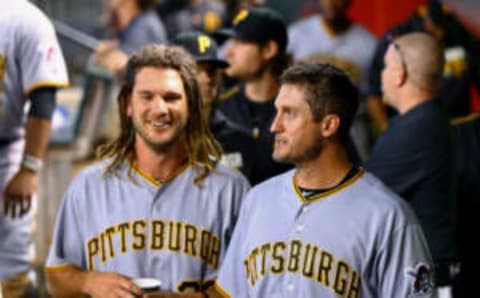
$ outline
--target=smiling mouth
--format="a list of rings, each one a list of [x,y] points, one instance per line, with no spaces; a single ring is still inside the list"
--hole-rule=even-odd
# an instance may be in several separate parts
[[[155,128],[166,128],[171,126],[171,121],[150,121],[149,123]]]

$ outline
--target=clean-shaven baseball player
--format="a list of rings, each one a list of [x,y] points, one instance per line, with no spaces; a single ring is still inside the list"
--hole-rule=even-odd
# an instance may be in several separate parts
[[[209,131],[207,122],[202,113],[202,100],[197,80],[196,62],[184,49],[160,45],[151,45],[142,48],[133,54],[128,61],[123,85],[118,98],[122,134],[102,151],[104,160],[84,170],[74,180],[66,193],[57,220],[53,242],[47,262],[46,274],[52,294],[57,297],[84,295],[92,297],[133,297],[142,291],[132,283],[131,277],[153,277],[161,280],[163,289],[180,292],[200,291],[212,284],[231,237],[243,196],[249,188],[247,180],[240,174],[216,164],[220,157],[221,150]]]
[[[55,99],[56,89],[68,85],[66,66],[51,22],[38,8],[28,1],[20,0],[10,2],[0,10],[0,105],[0,280],[4,297],[25,297],[31,283],[28,274],[34,257],[33,243],[31,237],[35,211],[37,204],[35,194],[38,183],[38,173],[42,165],[42,160],[49,142],[52,115],[56,104]]]
[[[275,136],[275,146],[273,156],[276,160],[295,164],[295,169],[270,179],[252,189],[245,199],[236,228],[213,291],[207,294],[211,297],[360,297],[364,298],[377,297],[433,297],[432,263],[424,235],[418,222],[409,206],[376,178],[350,162],[346,153],[345,145],[348,140],[349,129],[358,106],[358,91],[346,75],[331,65],[299,63],[288,69],[282,76],[282,86],[275,102],[277,113],[271,128]]]

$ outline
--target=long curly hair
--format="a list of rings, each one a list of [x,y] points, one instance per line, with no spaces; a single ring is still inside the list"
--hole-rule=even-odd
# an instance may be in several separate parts
[[[197,68],[196,63],[192,56],[183,49],[176,46],[168,46],[156,44],[143,47],[134,53],[128,60],[124,75],[121,89],[117,99],[121,130],[119,136],[110,143],[99,148],[99,157],[104,158],[111,158],[111,162],[107,166],[104,174],[111,173],[118,174],[119,169],[123,162],[131,157],[135,158],[135,130],[131,117],[127,116],[127,107],[132,95],[137,73],[144,67],[155,67],[173,69],[178,72],[183,82],[188,104],[188,118],[185,130],[186,149],[188,161],[194,168],[196,175],[194,182],[198,185],[215,167],[216,162],[220,159],[222,151],[220,146],[209,129],[207,120],[202,111],[203,107],[201,94],[197,78]]]

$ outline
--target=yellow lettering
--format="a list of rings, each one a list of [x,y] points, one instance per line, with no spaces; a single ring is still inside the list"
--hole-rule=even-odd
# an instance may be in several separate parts
[[[137,250],[141,250],[145,249],[146,243],[145,230],[146,226],[146,222],[142,220],[138,220],[133,223],[132,228],[132,239],[133,237],[132,249]]]
[[[94,270],[94,256],[97,255],[99,248],[98,238],[96,237],[95,237],[90,240],[89,240],[87,245],[88,253],[88,265],[87,263],[88,270]]]
[[[212,268],[216,269],[218,266],[218,260],[219,258],[221,245],[219,240],[217,236],[212,235],[211,242],[211,251],[209,256],[208,263]]]
[[[121,240],[121,251],[122,253],[126,253],[127,251],[127,232],[130,228],[130,224],[129,222],[126,222],[122,223],[117,226],[117,230],[120,232]]]
[[[307,244],[305,249],[305,253],[303,265],[303,269],[302,274],[307,277],[309,278],[313,278],[314,272],[314,267],[318,248],[316,246],[309,244]]]
[[[301,242],[298,240],[292,240],[291,242],[291,246],[289,260],[287,268],[289,272],[295,272],[298,270],[298,266],[301,250]]]
[[[269,243],[267,243],[261,246],[261,266],[260,273],[263,277],[265,275],[266,271],[266,267],[267,251],[268,253],[271,249],[271,244]]]
[[[348,265],[344,262],[340,260],[341,261],[338,261],[336,270],[335,275],[335,279],[333,288],[335,292],[339,295],[344,295],[346,291],[347,287],[348,281],[347,275],[349,274],[349,269]]]
[[[282,242],[278,242],[273,245],[272,261],[274,261],[272,263],[276,262],[276,264],[272,264],[271,269],[270,269],[272,273],[277,274],[284,272],[285,260],[285,258],[284,253],[280,253],[280,251],[285,251],[286,247],[286,244]]]
[[[151,249],[154,250],[159,250],[163,249],[164,241],[163,242],[164,229],[165,225],[164,224],[161,220],[153,220],[151,223]]]
[[[319,267],[317,279],[318,282],[325,285],[325,286],[329,287],[330,284],[329,279],[330,272],[332,268],[332,266],[333,256],[327,252],[322,250],[321,255],[320,263]]]
[[[196,253],[195,244],[197,236],[197,231],[194,225],[186,224],[185,225],[184,253],[195,257]]]
[[[115,227],[112,226],[112,227],[107,228],[105,231],[105,235],[107,239],[109,247],[109,259],[114,258],[115,255],[113,241],[113,235],[115,232]]]

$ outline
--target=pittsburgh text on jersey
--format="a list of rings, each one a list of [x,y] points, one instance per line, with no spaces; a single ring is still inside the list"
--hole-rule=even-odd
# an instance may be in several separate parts
[[[153,219],[149,221],[140,220],[121,222],[105,229],[100,233],[91,238],[86,242],[87,260],[88,270],[95,270],[95,261],[105,263],[114,258],[120,254],[148,249],[152,251],[168,251],[174,253],[183,254],[200,259],[213,269],[217,269],[221,245],[219,238],[208,230],[204,230],[191,224],[177,221],[166,221],[159,219]]]
[[[299,240],[291,240],[290,243],[281,241],[265,243],[252,249],[249,254],[244,260],[245,273],[250,286],[254,287],[257,281],[267,275],[278,275],[287,273],[287,272],[301,275],[316,282],[320,285],[330,288],[339,296],[352,298],[359,297],[360,289],[360,275],[346,262],[340,259],[335,258],[331,253],[311,243],[304,243]]]

